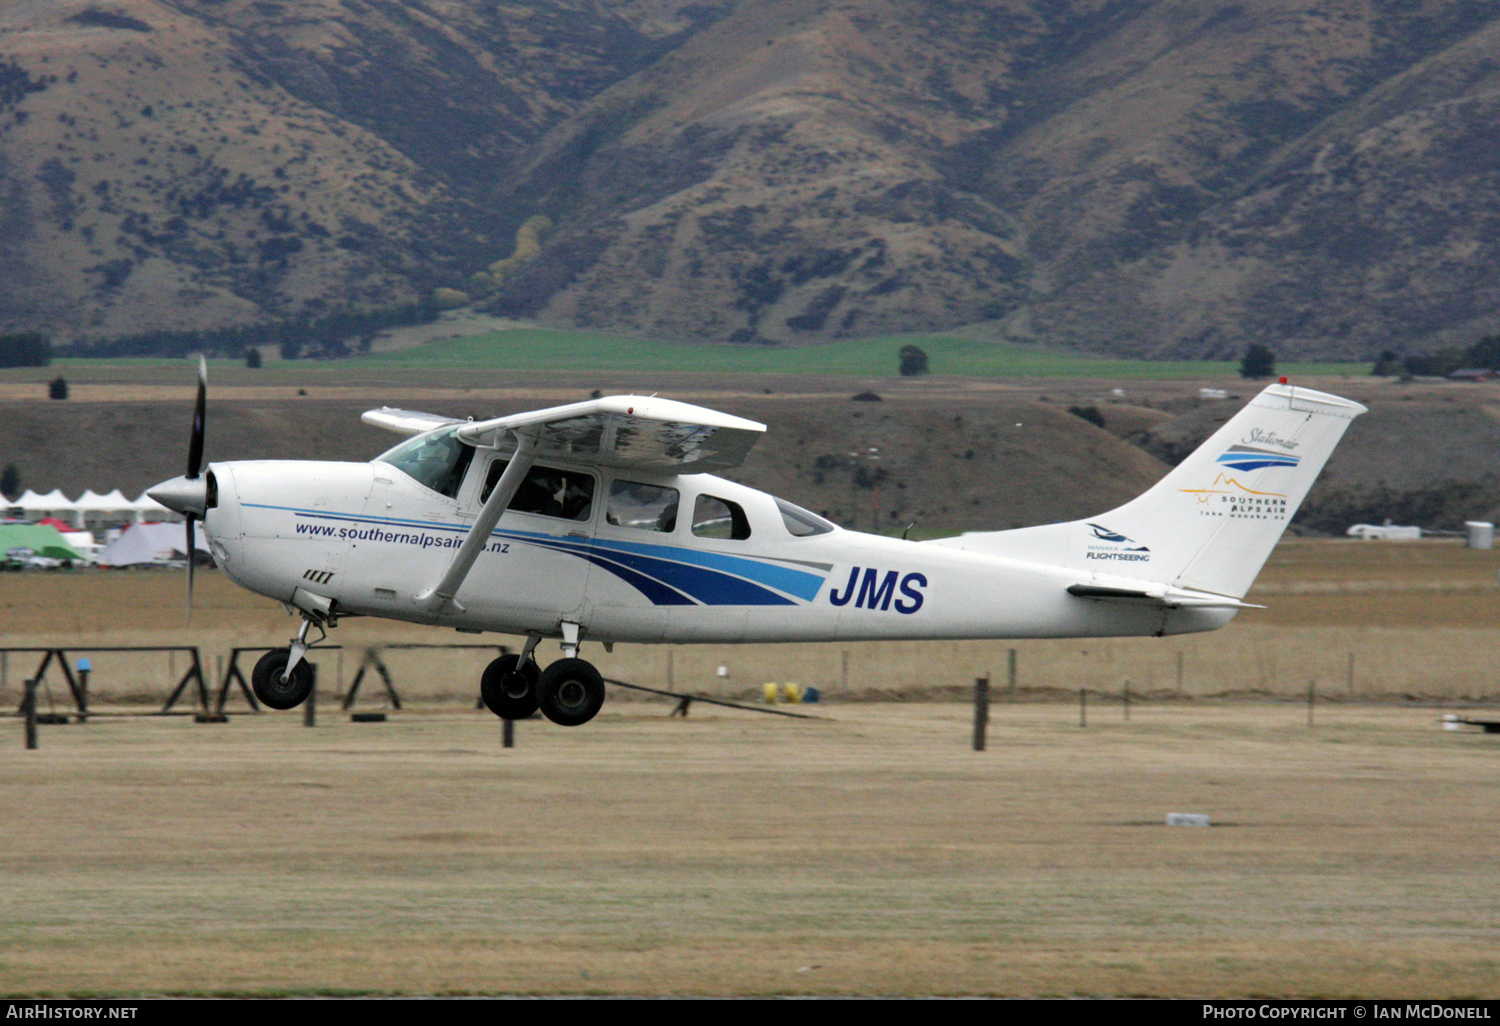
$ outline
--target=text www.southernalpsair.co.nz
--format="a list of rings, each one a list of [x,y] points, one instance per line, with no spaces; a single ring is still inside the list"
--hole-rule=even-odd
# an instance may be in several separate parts
[[[343,540],[364,541],[379,541],[389,543],[410,545],[424,549],[433,548],[457,548],[463,543],[463,537],[387,531],[380,528],[357,529],[300,523],[295,524],[297,534],[336,538]],[[508,552],[509,542],[491,542],[485,551],[500,553]]]

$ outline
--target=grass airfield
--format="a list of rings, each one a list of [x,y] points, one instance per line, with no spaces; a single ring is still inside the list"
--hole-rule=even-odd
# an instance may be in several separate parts
[[[0,746],[0,860],[8,884],[0,903],[0,991],[9,994],[773,994],[1496,997],[1500,978],[1500,832],[1493,827],[1500,737],[1440,730],[1441,706],[1490,696],[1497,554],[1441,543],[1402,546],[1290,540],[1278,549],[1251,598],[1272,606],[1212,635],[1152,641],[619,649],[599,665],[621,679],[745,697],[764,679],[799,679],[832,692],[807,721],[704,706],[672,719],[670,702],[612,697],[595,723],[572,730],[527,720],[508,751],[496,720],[471,708],[478,653],[390,657],[408,706],[384,724],[353,724],[325,698],[314,730],[296,712],[250,716],[233,700],[228,725],[148,718],[42,728],[41,750],[26,752],[13,719]],[[274,608],[205,573],[193,629],[182,628],[181,574],[0,575],[8,643],[169,644],[197,637],[211,663],[222,645],[282,641],[292,625]],[[987,752],[972,752],[966,685],[988,667],[1001,687],[1006,647],[1019,650],[1023,693],[993,705]],[[96,656],[99,700],[114,711],[141,712],[167,688],[117,682]],[[474,641],[441,632],[349,620],[335,640]],[[1208,812],[1210,829],[1165,827],[1167,812]],[[1311,726],[1300,698],[1311,675],[1322,699]],[[1081,730],[1075,687],[1095,690]],[[1346,649],[1359,652],[1354,688],[1344,680]],[[1187,668],[1181,694],[1169,676],[1179,650]],[[1130,717],[1113,697],[1133,677]],[[24,667],[11,662],[9,702]]]
[[[1312,730],[1294,705],[1136,709],[1130,721],[1100,716],[1084,731],[1061,704],[997,709],[988,752],[969,751],[967,710],[959,703],[826,706],[830,719],[796,721],[702,708],[673,720],[665,704],[616,707],[580,731],[519,723],[517,748],[503,750],[496,721],[479,712],[424,708],[379,726],[330,717],[310,731],[294,713],[203,727],[178,719],[47,729],[41,751],[3,750],[6,895],[0,935],[0,988],[11,994],[864,994],[1493,997],[1497,989],[1495,738],[1438,731],[1432,710],[1347,707],[1327,711]],[[1163,826],[1168,811],[1210,812],[1218,825],[1207,829]]]

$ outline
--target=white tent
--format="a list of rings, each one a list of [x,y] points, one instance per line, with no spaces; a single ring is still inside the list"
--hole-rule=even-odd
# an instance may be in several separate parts
[[[85,525],[85,516],[89,513],[119,512],[133,514],[137,511],[135,505],[116,488],[106,495],[100,495],[89,489],[74,504],[76,515],[75,523],[81,530]]]
[[[99,563],[108,566],[117,566],[182,561],[186,559],[186,526],[182,523],[137,523],[129,526],[116,541],[109,545],[99,556]],[[195,532],[195,548],[204,553],[209,552],[201,531]]]
[[[49,514],[67,514],[76,512],[76,505],[57,488],[44,495],[40,495],[29,489],[20,498],[11,503],[11,508],[21,508],[29,519],[38,519]]]

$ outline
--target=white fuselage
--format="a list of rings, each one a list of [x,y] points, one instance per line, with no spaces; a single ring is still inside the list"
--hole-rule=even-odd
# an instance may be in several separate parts
[[[203,519],[205,532],[222,569],[240,586],[289,604],[298,590],[332,601],[340,615],[360,614],[472,630],[557,636],[563,621],[579,624],[586,640],[610,642],[744,642],[1162,635],[1217,629],[1232,618],[1234,610],[1177,608],[1088,601],[1067,593],[1080,578],[1075,569],[837,529],[801,536],[792,534],[774,497],[709,474],[646,474],[550,460],[545,463],[594,478],[596,499],[584,516],[572,519],[507,510],[456,596],[457,603],[434,613],[422,610],[413,598],[441,577],[477,515],[489,452],[480,452],[453,498],[425,486],[389,464],[268,461],[213,464],[218,499]],[[617,480],[676,490],[681,514],[669,530],[610,522],[604,500]],[[695,531],[689,512],[701,494],[739,505],[748,521],[748,538],[706,537]]]

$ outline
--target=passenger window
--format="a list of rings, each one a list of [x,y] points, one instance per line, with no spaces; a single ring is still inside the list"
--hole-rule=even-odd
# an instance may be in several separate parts
[[[612,525],[665,533],[675,531],[680,493],[676,489],[622,480],[612,482],[605,520]]]
[[[748,518],[739,504],[708,495],[699,495],[695,503],[692,532],[697,537],[732,540],[746,540],[751,534]]]
[[[533,465],[507,508],[514,511],[576,521],[586,521],[591,517],[595,480],[589,474]],[[495,460],[489,465],[480,501],[486,501],[508,465],[508,460]]]

